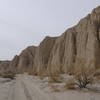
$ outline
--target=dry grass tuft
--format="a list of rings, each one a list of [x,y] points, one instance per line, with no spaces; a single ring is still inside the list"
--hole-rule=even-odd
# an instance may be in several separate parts
[[[53,91],[54,92],[60,92],[60,89],[57,88],[59,87],[55,85],[51,85],[50,87]]]
[[[62,82],[62,78],[58,75],[51,75],[49,78],[48,82],[51,83],[61,83]]]
[[[67,80],[67,81],[64,87],[68,89],[75,89],[75,83],[74,79],[71,79]]]

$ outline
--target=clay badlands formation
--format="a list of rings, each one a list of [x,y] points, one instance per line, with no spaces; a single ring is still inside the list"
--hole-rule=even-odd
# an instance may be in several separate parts
[[[65,31],[61,36],[55,37],[51,37],[47,36],[40,44],[38,47],[32,46],[28,47],[24,50],[22,52],[19,56],[16,55],[13,59],[12,61],[0,61],[0,71],[6,71],[10,70],[16,72],[26,72],[31,70],[35,72],[35,73],[39,73],[45,70],[46,71],[50,73],[66,73],[73,74],[77,70],[79,66],[78,65],[80,59],[85,59],[84,67],[85,66],[86,66],[91,69],[96,70],[100,69],[100,6],[94,9],[93,9],[92,13],[87,15],[86,17],[80,20],[78,24],[71,28]]]

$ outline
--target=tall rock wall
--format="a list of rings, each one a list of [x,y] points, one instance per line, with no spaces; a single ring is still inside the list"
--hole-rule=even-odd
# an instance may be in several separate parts
[[[65,31],[61,36],[55,37],[47,37],[42,41],[38,47],[32,46],[29,47],[22,51],[22,52],[19,56],[15,56],[13,60],[10,62],[9,63],[9,68],[13,71],[25,72],[26,71],[33,70],[38,73],[44,70],[44,68],[47,72],[52,73],[67,73],[72,74],[79,69],[79,61],[84,58],[85,62],[83,66],[85,66],[94,70],[99,69],[100,67],[100,27],[100,6],[94,9],[93,9],[92,13],[87,15],[86,17],[81,20],[80,21],[78,24],[71,28]],[[0,68],[4,66],[0,64]]]

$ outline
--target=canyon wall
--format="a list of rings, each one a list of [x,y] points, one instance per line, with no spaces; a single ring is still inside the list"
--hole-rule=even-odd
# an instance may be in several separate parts
[[[76,72],[80,66],[78,66],[79,61],[83,59],[85,62],[83,66],[85,66],[94,70],[100,69],[100,29],[100,6],[96,7],[98,8],[93,9],[93,11],[84,18],[80,20],[78,24],[71,28],[70,28],[64,32],[61,36],[55,37],[51,37],[47,36],[40,44],[39,46],[35,47],[36,46],[31,46],[22,51],[22,52],[19,56],[15,56],[13,60],[8,62],[5,61],[5,65],[1,60],[0,65],[0,70],[4,68],[10,68],[8,69],[17,72],[23,72],[32,70],[37,73],[39,73],[45,70],[49,73],[67,73],[72,74]]]

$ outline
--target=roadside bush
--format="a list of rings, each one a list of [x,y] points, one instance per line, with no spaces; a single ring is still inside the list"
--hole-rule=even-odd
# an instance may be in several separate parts
[[[54,92],[60,92],[60,88],[59,90],[58,86],[54,85],[51,85],[50,87],[53,91]]]
[[[100,79],[100,70],[98,71],[96,71],[94,75],[94,76],[98,82]]]
[[[78,74],[75,76],[76,84],[79,88],[86,88],[87,86],[88,85],[93,83],[93,76],[85,71],[84,69],[83,71]]]
[[[8,71],[3,73],[2,74],[1,76],[4,78],[8,78],[13,79],[15,78],[15,73],[10,71]]]
[[[81,71],[76,74],[73,78],[74,79],[70,79],[66,82],[65,87],[68,89],[75,89],[76,86],[80,88],[87,88],[87,86],[93,84],[94,83],[94,79],[93,75],[89,73],[90,72],[85,69],[81,69]]]
[[[96,77],[100,76],[100,70],[99,70],[95,72],[94,75]]]
[[[75,84],[76,86],[74,79],[71,79],[67,80],[67,81],[64,87],[68,89],[75,89]]]
[[[94,81],[94,75],[93,77],[94,73],[94,68],[90,66],[93,66],[94,64],[94,60],[90,60],[90,64],[89,62],[88,65],[86,59],[80,59],[82,58],[78,59],[77,60],[77,69],[78,67],[76,74],[75,72],[75,76],[74,79],[75,77],[75,82],[78,87],[81,88],[85,88],[88,86],[86,85],[91,85]]]
[[[50,75],[48,82],[51,83],[61,83],[62,82],[62,78],[58,75]]]

